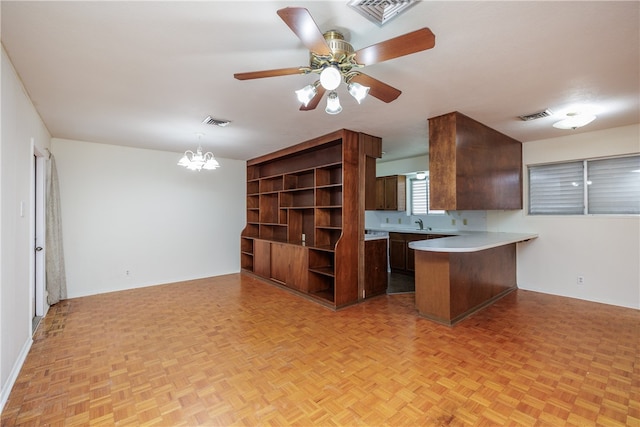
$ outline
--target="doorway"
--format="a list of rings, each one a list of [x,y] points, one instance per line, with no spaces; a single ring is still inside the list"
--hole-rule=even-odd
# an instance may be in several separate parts
[[[33,137],[31,140],[34,156],[33,155],[32,177],[32,210],[31,214],[32,222],[32,264],[32,283],[31,288],[32,302],[31,306],[32,314],[32,332],[35,332],[39,323],[46,311],[45,306],[45,222],[46,200],[46,153],[41,151],[35,145]]]

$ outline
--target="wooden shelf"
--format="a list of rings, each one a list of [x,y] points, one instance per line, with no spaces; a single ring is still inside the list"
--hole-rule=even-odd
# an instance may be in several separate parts
[[[380,157],[381,139],[346,130],[341,130],[252,160],[247,161],[247,225],[242,233],[241,260],[242,268],[260,276],[322,300],[331,306],[337,307],[357,302],[361,294],[358,288],[362,286],[359,279],[360,263],[358,256],[364,224],[364,200],[360,193],[367,185],[374,186],[375,174],[365,170],[372,162],[375,169],[375,158]],[[345,225],[343,218],[348,216],[351,220]],[[368,176],[374,177],[369,184]]]

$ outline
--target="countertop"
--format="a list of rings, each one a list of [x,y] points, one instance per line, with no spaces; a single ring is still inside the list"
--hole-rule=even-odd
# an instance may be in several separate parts
[[[412,228],[408,227],[404,228],[396,227],[384,227],[374,228],[366,227],[366,230],[370,230],[374,232],[395,233],[415,234],[436,235],[440,234],[450,236],[465,233],[457,230],[424,229],[419,229],[418,227]]]
[[[524,241],[539,237],[534,233],[517,233],[495,232],[465,232],[464,234],[448,237],[410,242],[409,247],[415,250],[435,252],[473,252]],[[429,234],[436,234],[431,232],[426,232]]]
[[[384,239],[388,239],[388,235],[372,234],[365,234],[365,241],[376,240]]]

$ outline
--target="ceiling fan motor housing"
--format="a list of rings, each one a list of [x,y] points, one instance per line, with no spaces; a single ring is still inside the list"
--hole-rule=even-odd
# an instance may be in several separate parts
[[[331,53],[329,56],[317,54],[313,52],[310,53],[310,68],[313,70],[321,70],[329,65],[335,65],[339,67],[342,72],[348,72],[352,66],[356,65],[351,58],[354,54],[354,50],[351,44],[345,41],[343,34],[336,30],[329,30],[323,34]]]

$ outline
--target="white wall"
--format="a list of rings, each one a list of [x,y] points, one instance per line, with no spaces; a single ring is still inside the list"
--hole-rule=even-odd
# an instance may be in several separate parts
[[[525,208],[521,211],[488,211],[488,229],[494,231],[530,231],[539,233],[539,238],[518,246],[518,288],[634,308],[640,308],[640,216],[527,216],[528,187],[526,165],[636,153],[640,153],[640,125],[630,126],[523,143],[524,189]],[[577,285],[577,275],[585,276],[584,285]]]
[[[34,312],[32,302],[33,292],[32,275],[30,264],[33,246],[32,242],[31,193],[33,186],[33,145],[43,150],[49,146],[50,137],[38,114],[26,93],[3,47],[1,56],[0,163],[0,383],[0,409],[4,406],[12,385],[31,345],[31,321]]]
[[[240,234],[245,222],[246,162],[219,158],[221,168],[211,171],[191,171],[175,165],[182,154],[59,139],[52,139],[52,152],[55,156],[60,182],[61,203],[68,292],[70,298],[132,288],[207,277],[240,271],[239,248]]]

